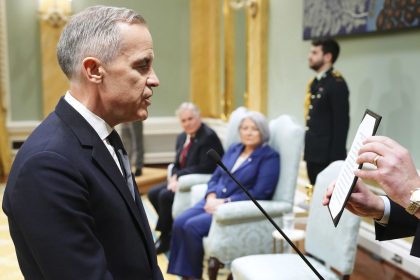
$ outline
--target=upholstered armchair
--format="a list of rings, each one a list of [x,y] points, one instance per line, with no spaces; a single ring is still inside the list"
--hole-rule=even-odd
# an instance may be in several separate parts
[[[197,196],[203,193],[203,189],[207,189],[205,184],[211,179],[211,174],[192,174],[179,177],[179,186],[178,190],[175,195],[173,204],[172,209],[172,214],[174,218],[198,201]],[[224,138],[223,146],[225,150],[232,144],[240,142],[239,133],[239,125],[243,115],[248,111],[245,107],[240,107],[233,111],[230,117],[227,125],[226,134]],[[194,188],[198,191],[192,192],[192,186],[198,186]],[[196,193],[195,195],[191,193]]]
[[[315,258],[308,257],[308,259],[318,272],[326,279],[340,279],[340,277],[329,268],[332,267],[337,271],[343,279],[348,279],[353,270],[357,248],[357,241],[360,223],[360,218],[345,210],[336,229],[327,208],[322,205],[322,200],[328,186],[334,179],[336,179],[343,164],[343,161],[337,161],[332,163],[318,175],[315,186],[312,202],[310,206],[305,243],[305,251]],[[254,255],[242,257],[234,260],[231,267],[232,274],[235,280],[313,279],[319,279],[297,254],[266,254],[264,255]]]
[[[190,207],[192,206],[193,202],[191,194],[191,188],[196,185],[206,184],[211,178],[211,174],[190,174],[179,177],[178,181],[179,187],[175,194],[174,201],[172,207],[172,215],[174,218]]]
[[[273,226],[266,219],[256,206],[250,201],[240,201],[220,205],[214,214],[208,237],[204,238],[204,245],[205,255],[208,260],[208,267],[209,279],[216,279],[217,275],[218,269],[231,262],[236,258],[253,254],[270,253],[272,249],[272,236]],[[304,130],[302,126],[298,124],[288,115],[282,115],[270,122],[270,139],[269,144],[280,153],[281,162],[280,167],[280,176],[273,199],[270,201],[259,201],[261,205],[273,218],[279,225],[283,214],[292,211],[299,166],[303,145]]]

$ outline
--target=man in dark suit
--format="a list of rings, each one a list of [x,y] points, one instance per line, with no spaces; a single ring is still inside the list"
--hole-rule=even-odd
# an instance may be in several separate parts
[[[306,127],[304,157],[307,167],[307,171],[310,183],[314,186],[317,174],[321,171],[333,161],[345,159],[346,155],[346,142],[350,119],[349,116],[349,93],[346,82],[339,72],[333,69],[333,65],[338,57],[339,53],[339,46],[337,42],[330,39],[325,40],[313,41],[309,56],[309,65],[317,74],[308,85],[305,101],[305,115]]]
[[[420,225],[419,221],[420,217],[420,177],[409,153],[406,149],[392,139],[382,136],[372,136],[365,141],[359,152],[357,163],[361,164],[369,162],[373,164],[378,168],[370,169],[361,169],[354,172],[359,178],[346,206],[348,210],[359,216],[373,218],[375,222],[376,240],[387,240],[415,236],[411,250],[411,255],[420,257]],[[377,182],[386,194],[388,196],[376,196],[361,180],[368,180]],[[328,189],[323,202],[324,205],[328,205],[334,186],[333,185]]]
[[[160,84],[152,66],[154,55],[152,38],[144,19],[134,11],[124,8],[96,6],[87,9],[73,16],[63,31],[57,47],[58,60],[63,71],[69,79],[70,89],[59,102],[55,110],[30,135],[16,156],[4,194],[3,209],[8,217],[10,232],[14,242],[20,267],[26,279],[164,279],[158,266],[151,233],[145,212],[131,173],[127,168],[127,156],[113,127],[119,123],[148,118],[147,108],[151,103],[152,89]]]
[[[184,131],[178,135],[176,142],[176,155],[169,181],[159,185],[150,190],[148,194],[149,200],[156,210],[159,217],[157,223],[156,228],[161,234],[155,245],[158,254],[168,251],[170,246],[171,233],[173,220],[172,215],[172,207],[176,190],[178,189],[178,178],[185,175],[197,173],[204,174],[212,174],[216,167],[216,163],[208,158],[206,154],[209,149],[213,149],[222,155],[224,153],[222,145],[215,131],[202,122],[199,109],[193,103],[185,102],[178,107],[176,114]]]

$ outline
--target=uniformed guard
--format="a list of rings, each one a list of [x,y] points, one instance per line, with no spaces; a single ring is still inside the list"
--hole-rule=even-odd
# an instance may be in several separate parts
[[[309,62],[309,67],[314,70],[317,74],[308,84],[305,100],[305,110],[304,110],[306,125],[304,159],[306,162],[308,175],[310,183],[314,186],[317,174],[335,160],[342,160],[346,158],[346,143],[350,119],[349,114],[349,91],[346,83],[342,75],[337,71],[333,69],[333,65],[338,57],[340,48],[337,42],[331,39],[313,41],[308,58]]]

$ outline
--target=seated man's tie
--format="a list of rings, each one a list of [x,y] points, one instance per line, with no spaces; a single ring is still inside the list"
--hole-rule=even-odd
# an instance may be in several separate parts
[[[193,143],[194,139],[191,137],[190,137],[188,142],[184,145],[183,149],[180,154],[179,163],[180,161],[180,166],[181,168],[185,168],[186,167],[187,157],[188,152],[190,149]]]

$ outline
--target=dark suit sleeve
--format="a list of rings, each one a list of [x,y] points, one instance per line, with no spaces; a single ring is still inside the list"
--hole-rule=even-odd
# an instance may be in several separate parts
[[[375,227],[376,239],[381,241],[408,237],[415,236],[411,252],[411,254],[420,257],[420,224],[418,219],[414,216],[408,214],[403,207],[390,200],[391,206],[391,211],[388,225],[385,226],[375,223]]]
[[[335,81],[334,85],[331,89],[330,96],[330,107],[332,111],[332,135],[329,156],[330,161],[340,160],[343,159],[342,151],[344,146],[346,148],[346,143],[350,120],[349,117],[349,92],[346,84],[344,80],[340,79],[341,80]]]
[[[385,240],[408,237],[414,235],[416,231],[418,223],[418,219],[414,216],[408,214],[403,207],[390,200],[391,207],[391,211],[388,224],[387,226],[382,226],[378,224],[375,224],[376,234],[376,238],[381,241]]]
[[[88,183],[66,159],[57,154],[49,152],[41,152],[29,159],[22,167],[14,188],[13,201],[9,201],[15,215],[9,220],[18,221],[10,228],[24,233],[23,240],[15,240],[19,242],[24,242],[34,259],[42,272],[42,279],[114,279],[107,269],[107,264],[103,249],[100,242],[95,236],[95,222],[89,211],[89,202]],[[33,275],[30,271],[26,271],[25,275]]]

